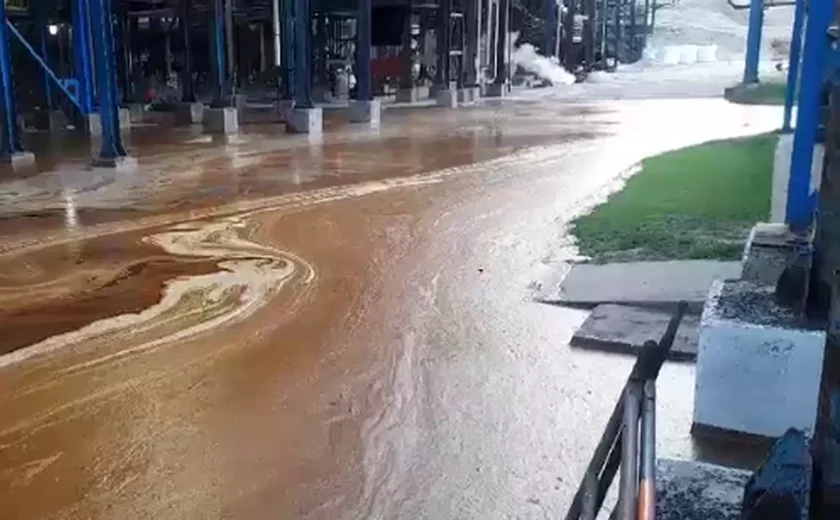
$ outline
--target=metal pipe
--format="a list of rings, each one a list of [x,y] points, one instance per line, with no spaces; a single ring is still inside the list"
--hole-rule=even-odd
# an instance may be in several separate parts
[[[655,520],[656,487],[655,463],[656,459],[656,437],[655,433],[656,417],[656,380],[649,379],[644,382],[641,409],[641,447],[640,484],[638,508],[638,520]]]
[[[811,195],[811,171],[813,159],[813,149],[816,141],[821,112],[822,91],[824,83],[825,64],[829,48],[827,31],[833,16],[833,2],[823,0],[810,2],[806,24],[796,127],[794,138],[786,206],[786,221],[795,233],[805,232],[812,224],[814,213],[814,199]]]
[[[275,67],[279,67],[281,64],[281,44],[280,21],[280,0],[272,0],[272,30],[274,54],[274,63]]]
[[[751,0],[750,6],[745,65],[743,80],[744,85],[758,82],[758,66],[760,55],[760,49],[764,16],[764,0]]]
[[[618,509],[618,520],[635,520],[637,505],[639,479],[638,466],[639,431],[639,410],[643,383],[639,380],[633,380],[626,386],[623,413],[623,427]]]
[[[791,133],[792,111],[795,100],[795,95],[798,78],[800,63],[800,56],[802,48],[802,35],[805,16],[805,0],[798,0],[795,7],[790,48],[788,71],[787,77],[782,132],[787,133]]]

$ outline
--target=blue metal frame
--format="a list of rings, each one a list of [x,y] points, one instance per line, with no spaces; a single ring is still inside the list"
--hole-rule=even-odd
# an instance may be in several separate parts
[[[764,13],[764,0],[751,0],[749,14],[749,20],[745,66],[743,81],[744,85],[758,82],[758,67],[760,56],[760,51]]]
[[[802,35],[805,16],[805,0],[797,0],[795,7],[790,48],[790,52],[786,87],[784,111],[782,130],[783,133],[790,133],[792,130],[791,124],[792,120],[792,111],[795,99],[800,65],[800,56],[802,48]]]
[[[77,93],[78,105],[83,115],[88,115],[94,111],[93,61],[90,29],[91,17],[90,0],[71,0],[72,18],[73,25],[72,42],[74,68],[76,78],[79,84]]]
[[[10,34],[14,36],[23,46],[35,60],[38,65],[42,68],[46,77],[55,83],[58,87],[80,111],[84,110],[78,98],[79,83],[74,79],[63,79],[59,78],[38,53],[29,43],[11,22],[7,19],[5,24]],[[73,86],[77,92],[72,92],[68,86]]]
[[[558,6],[556,0],[546,0],[546,7],[547,11],[546,16],[546,36],[545,49],[543,49],[543,53],[545,56],[552,57],[556,56],[556,51],[557,49],[556,42],[558,19]]]
[[[126,155],[122,142],[119,124],[119,101],[116,77],[116,65],[114,57],[114,45],[113,18],[111,6],[111,0],[90,0],[91,26],[92,41],[95,57],[97,88],[97,92],[99,96],[99,108],[102,131],[102,144],[100,154],[101,159],[112,160]]]
[[[183,56],[184,56],[182,69],[181,80],[183,88],[181,102],[191,103],[196,101],[193,77],[192,56],[190,45],[191,41],[190,20],[189,14],[192,6],[191,0],[182,0],[182,9],[180,15],[180,31],[184,46]]]
[[[21,140],[21,134],[18,122],[18,115],[14,90],[13,75],[9,46],[10,42],[9,34],[7,29],[9,25],[6,10],[5,1],[0,1],[0,17],[8,23],[0,23],[0,76],[2,95],[0,95],[0,111],[3,117],[2,126],[2,138],[0,138],[0,157],[11,157],[16,153],[24,151]]]
[[[47,47],[48,31],[47,27],[49,15],[47,0],[30,0],[30,12],[35,23],[35,29],[40,53],[44,58],[45,63],[48,56]],[[43,76],[44,90],[44,96],[47,110],[50,110],[53,106],[52,86],[50,82],[49,74],[45,71]]]
[[[281,60],[283,87],[283,98],[289,100],[294,99],[296,78],[295,73],[295,0],[281,0],[282,14],[282,35]]]
[[[821,95],[825,82],[826,66],[830,57],[827,31],[833,17],[834,0],[810,0],[806,19],[797,115],[786,204],[786,220],[791,230],[796,233],[804,233],[812,226],[816,199],[811,193],[811,173],[814,147],[816,142],[821,113]]]
[[[216,81],[216,90],[213,102],[213,106],[218,107],[225,106],[228,102],[226,58],[224,26],[224,11],[223,0],[214,0],[214,15],[211,27],[212,33],[212,43],[214,55],[214,61]]]
[[[311,96],[311,40],[310,7],[309,0],[295,0],[295,18],[297,22],[295,26],[295,106],[299,108],[310,108],[314,106]]]
[[[372,16],[372,0],[358,0],[358,8],[356,29],[357,31],[357,93],[357,99],[363,101],[373,100],[372,85],[371,56],[372,34],[371,20]]]

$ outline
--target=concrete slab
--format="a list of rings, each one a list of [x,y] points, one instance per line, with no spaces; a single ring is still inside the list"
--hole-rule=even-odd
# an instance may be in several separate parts
[[[608,303],[664,308],[680,300],[686,300],[695,312],[700,312],[712,282],[717,279],[739,278],[741,271],[741,263],[703,260],[621,263],[604,265],[582,264],[574,265],[556,289],[539,298],[544,302],[571,306],[594,307],[601,304]]]
[[[317,107],[315,108],[296,108],[291,111],[286,126],[287,132],[294,133],[300,133],[319,136],[323,130],[323,112],[321,108]]]
[[[657,493],[656,520],[739,520],[744,488],[752,474],[747,471],[698,462],[669,459],[658,459],[657,464]]]
[[[509,95],[509,85],[499,85],[494,83],[487,86],[486,91],[486,96],[500,98]]]
[[[116,170],[118,172],[131,172],[136,171],[138,164],[137,159],[131,156],[122,156],[124,157],[108,158],[95,157],[92,161],[92,166],[99,168],[107,168]]]
[[[197,102],[192,103],[180,103],[176,105],[175,114],[175,123],[179,125],[186,125],[199,124],[203,123],[204,111],[205,107],[203,103]]]
[[[659,340],[664,333],[671,318],[672,314],[668,312],[629,306],[607,304],[597,306],[584,322],[572,338],[571,345],[576,347],[635,355],[644,342],[650,340]],[[695,360],[697,353],[697,346],[699,338],[699,317],[690,315],[685,316],[679,327],[676,339],[669,356],[670,360],[685,361]]]
[[[368,101],[354,101],[351,106],[351,122],[358,123],[366,123],[372,126],[378,126],[381,121],[381,101],[377,100],[370,100]]]
[[[457,108],[458,104],[458,88],[452,88],[446,89],[444,88],[439,88],[436,93],[436,102],[437,106],[451,108]]]
[[[10,165],[13,171],[24,171],[30,169],[34,169],[36,166],[36,160],[35,155],[31,152],[24,151],[20,152],[16,152],[8,156],[0,157],[0,162]]]
[[[223,107],[221,108],[209,108],[204,111],[203,127],[204,133],[218,135],[226,135],[238,132],[238,112],[236,108],[232,107]]]
[[[397,91],[395,99],[397,103],[412,103],[429,99],[430,95],[430,88],[427,86],[419,86],[411,88],[403,88]]]
[[[805,321],[799,313],[775,303],[774,286],[760,285],[746,281],[714,282],[702,315],[695,384],[693,429],[699,431],[713,430],[757,436],[779,437],[792,427],[808,432],[814,432],[820,378],[825,344],[825,331],[822,325]]]

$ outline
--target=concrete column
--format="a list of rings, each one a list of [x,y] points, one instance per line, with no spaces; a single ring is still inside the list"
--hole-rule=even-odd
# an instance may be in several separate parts
[[[279,67],[281,64],[281,42],[280,19],[281,15],[280,8],[280,0],[272,0],[272,36],[274,55],[274,62],[275,67]]]
[[[495,62],[496,68],[494,81],[489,90],[488,95],[495,97],[501,97],[507,94],[508,88],[508,66],[507,62],[508,58],[509,8],[509,0],[498,0],[498,13],[496,57]]]
[[[183,90],[182,93],[182,102],[189,103],[194,103],[196,100],[194,92],[192,57],[191,50],[191,35],[189,13],[193,4],[191,0],[182,0],[182,11],[180,15],[180,30],[184,47],[181,80]]]
[[[310,5],[309,0],[295,0],[295,80],[295,108],[291,110],[287,124],[287,131],[294,133],[321,134],[322,129],[322,109],[314,106],[311,95],[311,40]]]

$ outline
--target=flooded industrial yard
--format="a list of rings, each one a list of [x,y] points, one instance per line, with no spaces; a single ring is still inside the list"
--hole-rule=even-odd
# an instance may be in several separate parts
[[[564,233],[564,222],[603,198],[632,163],[653,153],[706,140],[771,130],[782,121],[778,108],[736,106],[712,99],[565,104],[545,101],[515,102],[458,111],[432,109],[388,111],[378,131],[336,123],[318,143],[285,135],[277,125],[255,124],[223,144],[187,130],[133,129],[129,150],[140,160],[137,171],[88,170],[88,151],[68,146],[60,161],[44,155],[37,175],[6,175],[0,186],[0,506],[4,518],[256,518],[542,518],[563,513],[628,372],[632,359],[570,350],[567,341],[586,313],[531,302],[534,289],[574,251]],[[689,434],[694,367],[671,363],[660,376],[659,440],[661,455],[696,456]]]

